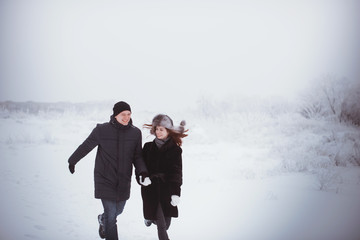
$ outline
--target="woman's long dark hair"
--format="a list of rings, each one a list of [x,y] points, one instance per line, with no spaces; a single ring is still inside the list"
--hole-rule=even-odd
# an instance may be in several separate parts
[[[188,129],[181,133],[178,132],[167,128],[165,129],[169,132],[169,136],[180,148],[182,145],[182,138],[187,137],[188,135],[184,133],[188,132]],[[155,135],[156,137],[155,131],[156,133],[156,126],[154,126],[151,124],[144,124],[143,127],[149,129],[150,129],[150,133]]]

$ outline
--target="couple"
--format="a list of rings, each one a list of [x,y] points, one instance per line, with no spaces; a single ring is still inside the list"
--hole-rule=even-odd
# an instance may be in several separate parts
[[[130,188],[133,165],[134,165],[137,182],[141,185],[141,191],[143,202],[143,210],[146,226],[150,226],[153,222],[157,227],[159,240],[168,240],[167,230],[170,225],[171,217],[178,217],[177,205],[179,204],[182,181],[182,151],[180,147],[182,143],[182,138],[187,136],[184,129],[185,121],[181,122],[180,126],[175,127],[171,119],[166,115],[160,114],[154,117],[152,123],[143,125],[156,137],[154,141],[146,143],[142,150],[142,140],[141,131],[132,125],[130,105],[125,102],[121,101],[114,105],[110,122],[97,125],[86,140],[81,144],[69,158],[69,169],[71,173],[75,173],[75,164],[97,146],[94,174],[95,190],[95,198],[101,199],[105,213],[98,215],[100,225],[99,232],[100,237],[109,240],[117,240],[118,236],[116,220],[117,216],[121,214],[130,195]]]

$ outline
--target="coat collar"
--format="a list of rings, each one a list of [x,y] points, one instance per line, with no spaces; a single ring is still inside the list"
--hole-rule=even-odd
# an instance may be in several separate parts
[[[165,142],[165,143],[160,149],[158,148],[156,142],[155,144],[155,139],[153,140],[153,144],[154,148],[155,148],[159,151],[161,152],[166,151],[169,149],[173,148],[177,146],[172,138],[169,139],[169,140]]]
[[[128,124],[129,125],[123,125],[118,122],[113,115],[111,115],[110,120],[111,121],[109,121],[111,125],[118,129],[129,129],[132,125],[132,120],[131,118]]]

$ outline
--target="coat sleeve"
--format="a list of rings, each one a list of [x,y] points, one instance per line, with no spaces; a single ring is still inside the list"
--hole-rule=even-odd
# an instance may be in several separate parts
[[[180,196],[181,194],[181,186],[183,181],[182,166],[182,149],[179,147],[175,153],[174,158],[174,163],[167,177],[170,185],[170,189],[171,195],[176,195]]]
[[[133,163],[135,167],[135,172],[137,180],[138,180],[139,175],[142,174],[147,175],[148,173],[145,163],[143,159],[142,152],[142,136],[140,131],[140,135],[135,148],[134,158]]]
[[[99,144],[99,130],[98,126],[93,129],[93,130],[86,140],[80,145],[70,157],[68,160],[68,162],[73,165],[74,165],[84,157]]]

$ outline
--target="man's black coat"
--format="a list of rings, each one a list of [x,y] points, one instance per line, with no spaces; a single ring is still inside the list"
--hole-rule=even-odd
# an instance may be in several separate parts
[[[141,131],[133,125],[131,120],[127,126],[121,125],[112,115],[110,122],[97,125],[86,140],[82,143],[70,157],[68,161],[70,164],[74,165],[79,161],[93,149],[98,146],[95,163],[94,173],[95,191],[95,198],[119,201],[127,200],[130,196],[130,190],[132,171],[134,164],[136,173],[138,174],[147,172],[142,156],[142,140]]]

